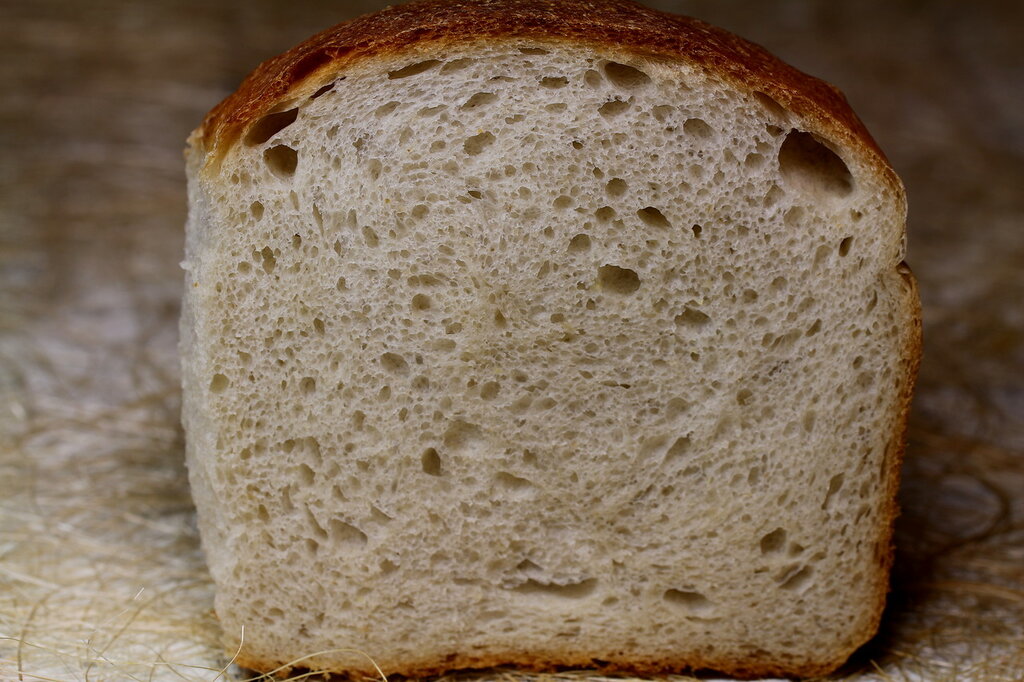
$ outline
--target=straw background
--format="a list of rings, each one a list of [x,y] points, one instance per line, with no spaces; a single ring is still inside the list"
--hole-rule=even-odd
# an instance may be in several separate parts
[[[183,463],[176,345],[185,205],[182,148],[189,129],[257,63],[325,27],[385,3],[300,0],[0,0],[0,680],[184,680],[249,679],[220,648],[210,582],[199,547]],[[987,0],[970,3],[943,1],[693,0],[650,4],[707,19],[764,45],[792,63],[841,86],[907,183],[911,204],[909,261],[921,281],[927,347],[909,433],[893,595],[880,633],[835,680],[1024,680],[1024,3]],[[526,678],[499,670],[483,677]],[[558,678],[595,679],[571,672]]]

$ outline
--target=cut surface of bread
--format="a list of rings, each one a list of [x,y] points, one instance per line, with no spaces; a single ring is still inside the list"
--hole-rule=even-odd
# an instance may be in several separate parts
[[[903,260],[905,205],[901,185],[869,137],[827,86],[793,74],[751,45],[747,64],[707,55],[709,39],[745,44],[701,24],[623,3],[477,2],[404,6],[340,27],[263,66],[192,138],[182,345],[187,455],[203,544],[217,589],[216,610],[239,662],[264,671],[286,665],[358,673],[384,672],[412,675],[505,664],[533,669],[578,666],[647,673],[705,667],[740,676],[821,673],[837,666],[875,631],[884,601],[903,427],[919,350],[917,293]],[[541,7],[609,28],[670,20],[712,37],[686,51],[656,41],[602,40],[600,31],[537,21]],[[393,26],[391,47],[315,52]],[[459,32],[466,13],[490,17],[475,31]],[[783,75],[774,90],[761,74],[767,64]]]

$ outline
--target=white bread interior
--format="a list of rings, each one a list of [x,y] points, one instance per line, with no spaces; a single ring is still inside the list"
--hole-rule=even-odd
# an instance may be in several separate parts
[[[894,485],[891,460],[898,445],[913,288],[900,273],[905,209],[901,193],[857,148],[842,145],[760,93],[744,91],[697,68],[554,42],[492,41],[367,60],[253,125],[212,174],[192,153],[182,346],[190,474],[225,635],[257,660],[279,664],[323,650],[300,665],[372,673],[361,649],[388,673],[507,663],[600,661],[655,669],[661,660],[728,668],[727,661],[769,660],[784,667],[840,662],[873,631],[884,589]]]

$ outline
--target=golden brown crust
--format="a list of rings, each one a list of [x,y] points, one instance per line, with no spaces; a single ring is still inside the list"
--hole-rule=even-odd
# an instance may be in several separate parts
[[[870,634],[876,633],[885,607],[891,569],[895,556],[893,538],[896,520],[900,512],[897,496],[903,459],[906,448],[906,436],[914,388],[918,374],[923,352],[922,313],[917,281],[910,268],[904,261],[896,267],[897,272],[906,284],[905,303],[908,308],[909,325],[906,331],[906,343],[901,355],[903,371],[893,432],[883,463],[881,480],[887,487],[877,550],[882,589],[877,597],[870,623]]]
[[[917,281],[906,262],[900,262],[895,270],[907,286],[901,304],[906,306],[905,314],[908,324],[905,335],[905,343],[901,355],[902,372],[892,433],[884,455],[880,475],[880,483],[887,488],[882,497],[883,505],[874,558],[877,563],[878,590],[870,607],[871,611],[865,630],[861,634],[860,644],[867,642],[877,631],[886,605],[889,586],[889,578],[895,555],[893,540],[895,523],[900,511],[897,495],[903,459],[906,447],[906,436],[913,393],[921,361],[923,345],[922,332],[922,313]],[[844,660],[851,654],[852,650],[844,656]]]
[[[625,662],[608,661],[569,651],[555,659],[523,652],[510,651],[500,654],[485,656],[461,654],[409,662],[401,666],[381,665],[381,670],[387,677],[396,676],[411,678],[435,677],[455,670],[463,671],[513,668],[519,672],[551,673],[572,670],[584,670],[593,675],[625,675],[644,677],[691,672],[710,671],[737,679],[755,679],[769,677],[812,677],[827,674],[834,670],[846,660],[846,656],[820,661],[785,661],[768,659],[736,661],[722,658],[666,657],[655,660],[640,660]],[[307,669],[308,661],[290,662],[246,655],[243,651],[233,661],[240,666],[260,673],[288,674],[296,669]],[[346,666],[344,674],[353,677],[378,678],[377,670],[368,661],[362,666]],[[325,670],[315,666],[311,670]]]
[[[418,0],[348,21],[318,34],[285,53],[263,63],[244,80],[239,89],[211,110],[192,138],[207,154],[207,161],[217,163],[251,123],[277,107],[296,88],[320,73],[342,74],[345,69],[366,59],[393,56],[403,51],[497,39],[521,39],[557,41],[634,54],[647,58],[684,61],[745,89],[762,92],[806,120],[814,122],[835,141],[862,150],[900,195],[903,188],[880,149],[837,88],[787,65],[757,45],[698,20],[654,10],[628,0]]]

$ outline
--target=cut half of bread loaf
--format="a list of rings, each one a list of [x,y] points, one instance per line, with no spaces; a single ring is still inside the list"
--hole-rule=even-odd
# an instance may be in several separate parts
[[[226,644],[245,666],[261,670],[292,666],[355,673],[385,672],[412,675],[504,664],[539,670],[576,666],[643,673],[708,668],[739,676],[822,673],[842,663],[877,627],[886,592],[902,435],[919,351],[919,300],[904,258],[905,201],[901,183],[838,91],[781,63],[761,48],[700,22],[620,1],[458,0],[403,5],[335,27],[259,67],[192,135],[188,155],[190,201],[181,341],[188,465]]]

